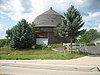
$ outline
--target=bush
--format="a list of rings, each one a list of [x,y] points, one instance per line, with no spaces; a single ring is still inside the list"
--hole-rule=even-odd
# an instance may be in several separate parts
[[[93,43],[86,43],[87,46],[95,46],[95,44]]]
[[[51,50],[53,48],[63,47],[63,45],[61,44],[52,44],[48,45],[35,45],[35,49],[39,49],[46,50]]]
[[[35,49],[39,49],[46,50],[51,50],[51,46],[47,45],[35,45]]]
[[[0,47],[3,47],[5,45],[5,41],[3,40],[4,39],[0,40]]]
[[[51,44],[49,45],[53,48],[63,47],[63,45],[61,44]]]
[[[4,39],[5,43],[5,45],[9,45],[10,43],[10,39]]]
[[[6,45],[9,45],[10,40],[8,39],[0,39],[0,47],[2,47]]]
[[[3,47],[4,46],[0,41],[0,47]]]
[[[35,45],[35,49],[42,49],[42,46],[40,45]]]
[[[46,45],[35,45],[35,48],[38,49],[43,49],[41,50],[46,49],[49,47]]]

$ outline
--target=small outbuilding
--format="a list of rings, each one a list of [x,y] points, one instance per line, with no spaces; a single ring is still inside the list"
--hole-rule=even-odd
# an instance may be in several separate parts
[[[64,20],[64,17],[52,9],[52,6],[49,10],[43,13],[36,17],[36,19],[34,21],[35,24],[37,29],[36,38],[36,44],[40,45],[43,44],[47,44],[45,45],[52,44],[65,42],[63,41],[65,40],[54,33],[54,29],[56,26],[56,24],[57,26],[59,22],[60,24],[63,18]],[[67,43],[67,40],[66,41]]]

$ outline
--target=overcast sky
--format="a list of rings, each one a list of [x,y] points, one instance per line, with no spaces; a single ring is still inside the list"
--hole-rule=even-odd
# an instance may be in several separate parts
[[[74,7],[78,9],[83,17],[83,19],[85,22],[85,24],[83,28],[90,29],[96,29],[100,31],[100,0],[0,0],[0,38],[5,38],[6,34],[5,33],[7,29],[13,27],[15,25],[16,25],[17,22],[24,18],[25,19],[30,23],[36,18],[36,16],[48,10],[50,9],[48,8],[52,7],[54,10],[63,15],[63,13],[67,11],[68,8],[72,5],[76,6]]]

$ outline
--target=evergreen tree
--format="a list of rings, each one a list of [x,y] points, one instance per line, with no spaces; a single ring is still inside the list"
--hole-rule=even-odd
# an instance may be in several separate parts
[[[12,33],[11,47],[16,48],[31,48],[34,42],[33,39],[34,39],[33,36],[34,35],[32,30],[32,26],[29,24],[28,23],[25,19],[23,19],[19,22],[18,23],[15,27]]]
[[[85,32],[85,30],[79,30],[84,24],[84,22],[82,22],[82,16],[81,16],[79,11],[78,10],[73,7],[75,6],[71,6],[67,11],[68,12],[64,13],[64,17],[66,17],[62,20],[62,24],[61,22],[58,26],[57,24],[56,30],[59,35],[60,36],[65,37],[69,37],[70,41],[70,46],[72,50],[72,43],[75,39],[77,37],[81,34]]]

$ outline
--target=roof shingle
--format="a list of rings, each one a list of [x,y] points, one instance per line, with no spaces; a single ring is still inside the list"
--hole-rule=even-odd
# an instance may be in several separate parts
[[[34,21],[34,22],[36,25],[36,27],[54,27],[59,23],[60,23],[63,18],[63,16],[58,13],[51,8],[49,10],[38,16],[36,18]]]

